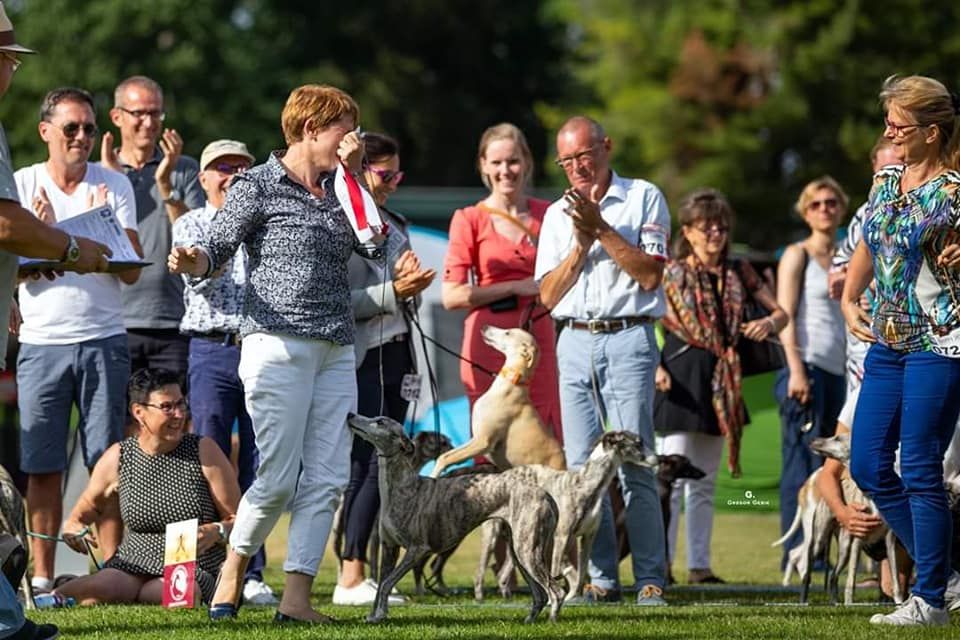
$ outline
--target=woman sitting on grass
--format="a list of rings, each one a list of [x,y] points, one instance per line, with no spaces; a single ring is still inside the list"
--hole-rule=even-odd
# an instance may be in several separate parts
[[[97,573],[71,580],[56,590],[62,595],[72,597],[81,605],[108,603],[161,603],[166,524],[196,518],[198,523],[196,578],[203,600],[208,603],[214,591],[216,575],[225,557],[225,545],[241,495],[236,475],[226,457],[213,440],[184,432],[188,409],[176,375],[169,371],[141,369],[132,376],[128,388],[131,413],[139,425],[138,433],[109,448],[97,463],[86,488],[63,527],[65,540],[70,547],[81,553],[87,553],[85,540],[97,546],[89,529],[109,501],[118,500],[125,533],[118,550]]]

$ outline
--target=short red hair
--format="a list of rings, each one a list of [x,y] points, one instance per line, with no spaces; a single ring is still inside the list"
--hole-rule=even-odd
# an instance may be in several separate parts
[[[321,129],[347,115],[352,116],[355,125],[359,119],[359,107],[351,96],[338,88],[327,85],[309,84],[294,89],[289,96],[282,112],[281,123],[286,143],[290,145],[301,141],[304,136],[304,129],[308,124],[314,129]]]

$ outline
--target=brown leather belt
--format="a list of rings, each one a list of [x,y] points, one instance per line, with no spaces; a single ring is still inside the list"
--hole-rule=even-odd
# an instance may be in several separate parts
[[[588,331],[592,333],[614,333],[633,326],[652,323],[656,321],[655,317],[643,315],[645,316],[633,316],[620,318],[579,320],[573,319],[567,319],[562,323],[568,328]]]

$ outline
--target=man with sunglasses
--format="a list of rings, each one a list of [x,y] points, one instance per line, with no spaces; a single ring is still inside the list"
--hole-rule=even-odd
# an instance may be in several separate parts
[[[568,120],[557,133],[557,165],[563,169],[571,188],[548,208],[541,231],[535,270],[542,302],[561,325],[557,346],[561,411],[567,464],[573,469],[582,466],[605,429],[623,429],[638,435],[649,449],[654,449],[653,419],[654,375],[659,356],[652,323],[666,312],[665,300],[661,284],[670,232],[670,214],[660,189],[645,180],[621,178],[610,168],[611,141],[599,123],[581,115]],[[620,473],[626,507],[626,526],[631,548],[638,605],[662,606],[666,559],[660,504],[653,474],[648,470],[624,464]],[[587,601],[619,601],[622,597],[618,573],[619,557],[610,502],[605,496],[601,522],[590,558],[590,587],[584,591]]]
[[[61,526],[62,474],[68,465],[67,450],[70,417],[75,403],[78,413],[85,466],[91,469],[105,450],[122,437],[126,411],[126,385],[130,372],[120,284],[136,282],[140,270],[134,270],[83,276],[69,272],[54,280],[29,279],[21,283],[19,301],[23,318],[17,372],[18,386],[30,392],[18,394],[21,417],[21,469],[28,474],[28,496],[31,530],[50,536],[57,535]],[[104,203],[111,208],[135,249],[140,252],[133,190],[124,175],[88,161],[98,134],[92,96],[80,88],[61,88],[50,91],[42,101],[38,131],[48,150],[47,160],[18,170],[14,175],[21,203],[48,225],[71,218]],[[42,591],[53,587],[55,542],[33,537],[34,587]],[[99,533],[105,544],[104,553],[109,556],[122,536],[119,520],[108,516]]]
[[[226,455],[230,457],[234,422],[238,427],[239,448],[238,469],[240,487],[243,492],[252,484],[259,461],[251,421],[244,404],[244,389],[238,374],[240,355],[239,328],[246,284],[246,253],[242,245],[231,260],[226,262],[214,276],[199,283],[185,275],[183,299],[185,310],[179,331],[189,338],[188,390],[194,432],[214,440]],[[236,175],[250,168],[255,159],[243,142],[221,139],[209,143],[201,153],[199,182],[207,197],[206,204],[181,216],[173,223],[173,246],[193,246],[203,239],[225,201],[227,190]],[[247,569],[244,590],[244,602],[249,605],[270,606],[277,604],[277,599],[263,579],[265,554],[262,546],[252,558]]]
[[[178,332],[183,313],[183,282],[178,276],[168,273],[164,263],[171,247],[173,222],[189,210],[204,206],[204,195],[198,181],[199,166],[196,160],[182,154],[183,141],[175,129],[163,128],[166,119],[163,90],[155,81],[145,76],[133,76],[124,80],[116,87],[110,117],[120,133],[120,147],[115,149],[113,134],[105,131],[101,146],[101,163],[126,174],[133,186],[136,198],[137,220],[146,260],[152,264],[143,269],[138,283],[123,288],[124,306],[132,370],[164,368],[185,376],[187,368],[188,340]]]

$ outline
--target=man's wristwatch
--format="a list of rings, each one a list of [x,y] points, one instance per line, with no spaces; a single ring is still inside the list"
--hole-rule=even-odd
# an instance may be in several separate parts
[[[161,201],[165,204],[178,204],[183,202],[183,195],[179,189],[174,188],[170,192],[168,196]]]
[[[225,528],[222,522],[217,521],[213,523],[216,527],[220,538],[220,542],[227,542],[227,536]]]
[[[68,244],[65,253],[61,260],[62,262],[69,263],[76,263],[80,257],[80,249],[76,239],[74,236],[70,235],[68,238]]]

